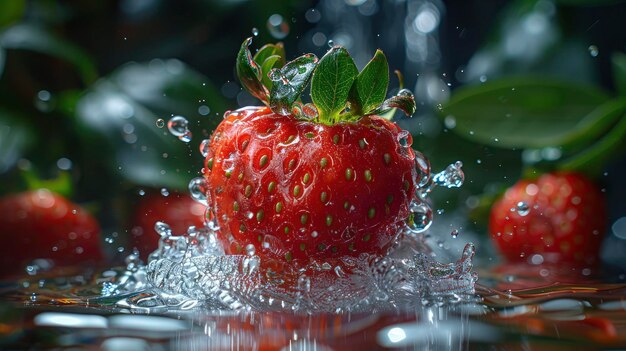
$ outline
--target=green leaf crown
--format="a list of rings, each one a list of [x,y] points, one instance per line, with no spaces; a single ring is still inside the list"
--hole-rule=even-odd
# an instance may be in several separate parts
[[[247,38],[243,43],[237,57],[236,69],[238,77],[243,87],[251,94],[270,107],[273,112],[283,115],[293,114],[300,118],[311,119],[320,123],[329,124],[359,120],[362,116],[386,113],[391,116],[397,107],[409,116],[415,112],[416,106],[413,94],[408,89],[402,89],[402,77],[397,70],[401,89],[396,95],[386,99],[389,78],[387,58],[379,49],[360,73],[352,58],[344,47],[333,46],[320,60],[313,54],[305,54],[289,62],[285,60],[285,51],[282,44],[268,44],[259,49],[253,57],[248,48],[253,38]],[[312,103],[305,104],[301,103],[301,96],[310,81]]]

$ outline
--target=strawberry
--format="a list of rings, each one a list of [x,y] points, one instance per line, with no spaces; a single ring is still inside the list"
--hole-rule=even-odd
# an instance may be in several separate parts
[[[58,265],[73,265],[100,261],[102,257],[99,234],[101,229],[94,217],[80,207],[60,195],[53,193],[46,188],[12,195],[0,199],[0,235],[5,243],[0,246],[0,276],[18,273],[30,262],[35,259],[42,258],[51,259]]]
[[[203,219],[205,206],[195,201],[187,195],[172,192],[168,196],[164,196],[159,193],[150,193],[141,198],[139,203],[136,208],[133,219],[133,226],[131,232],[131,244],[138,249],[142,258],[145,259],[153,251],[158,247],[159,236],[154,229],[155,223],[159,221],[167,223],[171,228],[173,233],[180,234],[185,233],[190,225],[199,227],[203,226]]]
[[[237,72],[244,87],[269,106],[244,108],[227,113],[209,141],[203,172],[208,189],[209,221],[219,226],[218,235],[228,254],[256,253],[259,257],[303,267],[312,260],[322,260],[359,255],[363,253],[382,255],[387,251],[410,215],[409,205],[415,193],[417,178],[410,134],[376,114],[396,106],[411,114],[415,109],[413,96],[407,91],[384,101],[389,77],[386,59],[380,50],[360,74],[345,49],[335,46],[319,61],[311,54],[305,55],[279,68],[281,46],[265,46],[252,58],[247,48],[250,38],[244,42],[238,58]],[[311,104],[303,105],[296,101],[311,77]]]
[[[491,210],[489,229],[493,241],[506,259],[513,262],[527,261],[534,264],[545,264],[566,263],[576,266],[592,266],[598,262],[598,255],[601,242],[605,229],[607,213],[604,197],[598,188],[585,176],[575,173],[547,173],[535,180],[521,180],[506,191],[503,197],[494,204]]]

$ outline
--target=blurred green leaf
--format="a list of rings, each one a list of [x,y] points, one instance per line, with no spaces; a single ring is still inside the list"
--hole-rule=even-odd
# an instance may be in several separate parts
[[[573,156],[562,160],[557,165],[557,169],[582,172],[591,176],[598,176],[609,161],[617,155],[626,150],[626,114],[622,114],[619,122],[603,137],[590,147]],[[626,104],[626,100],[621,102]]]
[[[26,7],[26,0],[5,0],[0,2],[0,28],[9,25],[14,22],[20,19],[23,15],[24,11]]]
[[[79,47],[52,34],[48,31],[35,25],[29,24],[19,24],[10,27],[0,34],[0,49],[19,49],[32,51],[53,56],[73,64],[77,69],[82,79],[86,83],[92,83],[98,76],[97,69],[91,57]]]
[[[603,118],[602,114],[590,114],[596,107],[609,99],[605,93],[593,87],[576,85],[571,83],[528,78],[519,78],[489,82],[481,85],[471,86],[459,89],[441,111],[441,117],[454,119],[456,125],[453,131],[463,137],[483,144],[507,148],[538,148],[561,145],[575,142],[575,138],[595,123],[597,118]]]
[[[169,60],[153,60],[148,64],[129,63],[123,66],[108,77],[99,80],[77,103],[76,114],[81,122],[87,127],[104,135],[113,147],[115,155],[102,161],[108,162],[112,171],[136,184],[156,187],[165,186],[183,190],[191,178],[200,170],[202,158],[196,150],[200,141],[208,136],[221,120],[221,113],[227,108],[224,100],[208,79],[174,58]],[[166,121],[173,115],[183,115],[189,122],[189,127],[193,134],[193,140],[187,144],[178,139],[167,131],[167,127],[158,128],[156,122],[160,117]],[[216,112],[205,116],[207,107]]]
[[[626,54],[619,52],[612,54],[613,72],[614,80],[618,93],[623,96],[626,96]]]
[[[25,124],[20,122],[21,116],[15,114],[10,111],[0,108],[0,174],[7,172],[23,156],[25,151],[33,143],[33,132]]]

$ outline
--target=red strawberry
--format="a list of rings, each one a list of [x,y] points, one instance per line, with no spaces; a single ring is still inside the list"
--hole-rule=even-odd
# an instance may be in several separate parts
[[[0,248],[0,275],[19,274],[30,261],[39,258],[51,259],[58,265],[70,265],[83,264],[87,262],[96,262],[102,259],[99,234],[100,230],[98,223],[91,215],[80,207],[61,196],[44,189],[26,192],[8,196],[0,200],[0,236],[4,243]]]
[[[227,114],[210,139],[204,172],[208,187],[208,200],[211,212],[220,228],[218,234],[228,254],[240,254],[253,251],[262,258],[291,263],[298,268],[313,260],[321,260],[358,255],[362,253],[385,254],[409,215],[409,204],[415,193],[416,172],[410,134],[388,121],[373,114],[378,106],[406,108],[414,112],[414,100],[410,92],[383,102],[388,80],[387,63],[380,51],[358,76],[352,60],[343,48],[335,47],[315,66],[317,59],[310,55],[305,55],[270,73],[274,85],[269,89],[263,88],[253,72],[260,67],[251,59],[244,41],[237,69],[242,83],[254,95],[269,103],[270,107],[248,107]],[[292,108],[294,101],[303,90],[314,67],[311,92],[314,103]],[[381,100],[374,104],[358,97],[361,77],[365,77],[369,95]],[[338,77],[339,86],[324,86]],[[376,66],[379,76],[375,76],[369,66]],[[331,103],[337,105],[336,112],[328,108]],[[267,50],[267,46],[260,50],[255,59]],[[340,76],[351,70],[352,76]],[[372,83],[366,79],[379,79]]]
[[[535,264],[546,263],[566,263],[578,265],[592,265],[597,263],[599,250],[606,223],[606,208],[604,196],[594,184],[584,176],[574,173],[546,174],[535,180],[522,180],[507,190],[503,197],[492,206],[489,228],[492,239],[504,257],[511,261],[523,261]]]
[[[170,193],[167,197],[157,193],[152,193],[141,198],[139,205],[136,208],[133,220],[133,227],[131,231],[132,238],[131,239],[132,245],[138,249],[143,260],[158,247],[159,235],[155,232],[154,228],[156,221],[161,221],[167,223],[175,234],[181,234],[186,232],[189,226],[195,226],[199,227],[203,226],[203,222],[205,206],[193,200],[190,196],[177,193]]]

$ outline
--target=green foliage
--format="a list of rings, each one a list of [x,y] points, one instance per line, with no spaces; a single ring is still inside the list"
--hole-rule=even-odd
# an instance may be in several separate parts
[[[111,146],[114,154],[102,160],[93,160],[107,163],[108,168],[114,173],[136,184],[158,187],[165,186],[180,189],[184,189],[192,174],[200,169],[197,153],[190,151],[190,146],[179,140],[164,129],[157,128],[156,121],[160,118],[168,120],[172,114],[185,116],[189,121],[189,125],[196,139],[207,136],[221,120],[221,111],[225,110],[225,104],[220,95],[205,77],[189,68],[178,60],[154,60],[149,64],[127,64],[109,76],[101,79],[76,103],[76,115],[83,126],[104,136]],[[199,101],[206,101],[205,104],[215,111],[220,111],[220,115],[202,116],[198,113]],[[132,125],[132,133],[136,137],[125,136],[123,130],[128,125]]]
[[[0,174],[7,172],[23,156],[25,152],[34,142],[34,133],[28,125],[22,122],[23,117],[17,113],[0,107]]]
[[[612,58],[613,68],[613,72],[614,82],[618,92],[621,96],[626,96],[626,54],[619,52],[613,54]]]
[[[270,105],[273,111],[278,114],[287,115],[291,113],[291,108],[294,103],[300,96],[308,84],[315,69],[318,60],[316,56],[312,54],[307,54],[297,58],[290,62],[280,69],[276,69],[270,73],[274,81],[270,96]]]
[[[0,28],[11,24],[15,22],[20,19],[23,15],[26,7],[26,0],[6,0],[0,2]]]
[[[377,50],[374,56],[359,74],[353,84],[349,94],[349,100],[351,109],[357,114],[368,114],[382,104],[386,96],[389,82],[388,65],[387,60],[382,51]]]
[[[319,112],[320,121],[324,123],[335,123],[338,119],[339,113],[345,109],[349,93],[353,83],[358,74],[358,70],[347,50],[343,47],[335,46],[328,51],[320,60],[312,79],[311,86],[311,97]]]
[[[441,111],[441,117],[453,117],[456,124],[454,132],[463,137],[487,145],[508,148],[538,148],[571,144],[592,125],[607,115],[592,114],[595,108],[609,99],[608,95],[594,87],[574,85],[570,83],[531,78],[518,78],[491,82],[459,89]]]
[[[87,84],[93,82],[98,76],[96,67],[91,57],[79,47],[61,38],[54,35],[50,31],[32,24],[20,24],[7,28],[4,32],[0,33],[0,73],[2,68],[3,56],[2,51],[9,49],[15,49],[28,50],[56,57],[72,64],[76,67],[81,78]]]
[[[253,59],[248,47],[252,41],[252,37],[245,39],[242,44],[236,60],[236,69],[238,78],[243,87],[252,95],[260,100],[267,105],[269,102],[268,98],[269,92],[267,88],[262,83],[262,73],[261,68]]]

